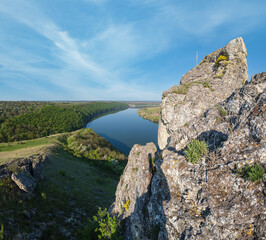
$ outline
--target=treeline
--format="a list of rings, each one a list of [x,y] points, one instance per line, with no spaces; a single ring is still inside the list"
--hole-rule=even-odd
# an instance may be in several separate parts
[[[123,109],[127,109],[128,105],[123,103],[107,103],[96,102],[92,103],[67,103],[49,104],[42,107],[32,112],[25,113],[11,118],[6,119],[1,125],[0,132],[0,142],[7,142],[18,141],[37,138],[44,137],[53,134],[72,131],[76,130],[85,126],[86,123],[94,117],[105,113],[111,111]]]

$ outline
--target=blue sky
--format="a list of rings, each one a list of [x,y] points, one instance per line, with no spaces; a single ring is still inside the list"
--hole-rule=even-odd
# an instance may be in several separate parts
[[[242,36],[247,47],[249,72],[250,77],[255,73],[266,71],[266,0],[223,0],[219,1],[209,0],[204,1],[150,0],[0,0],[0,100],[160,100],[162,92],[172,86],[179,83],[181,76],[196,65],[196,52],[198,51],[199,61],[206,55],[227,44],[231,39]]]

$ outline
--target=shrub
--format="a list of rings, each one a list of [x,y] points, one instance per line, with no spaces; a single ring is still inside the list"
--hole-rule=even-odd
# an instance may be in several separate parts
[[[111,217],[110,216],[106,208],[103,210],[99,208],[96,216],[93,216],[93,220],[88,219],[88,221],[86,225],[81,229],[77,232],[78,239],[83,240],[88,240],[86,239],[94,240],[103,239],[120,240],[122,239],[120,233],[120,222],[115,216]]]
[[[98,235],[99,240],[100,239],[120,239],[119,232],[118,234],[118,229],[120,225],[120,223],[116,217],[115,216],[111,217],[109,215],[106,208],[103,210],[102,211],[99,207],[97,215],[93,217],[95,222],[99,223],[98,224],[98,226],[95,231],[101,234]]]
[[[227,61],[229,59],[225,56],[223,55],[221,55],[217,58],[216,63],[217,68],[219,66],[219,62],[223,61]]]
[[[254,165],[249,165],[247,164],[243,167],[238,169],[237,172],[237,173],[239,176],[251,181],[254,182],[261,180],[263,181],[264,180],[264,176],[263,175],[265,171],[259,164],[255,163]]]
[[[187,145],[187,149],[185,151],[186,157],[189,162],[194,163],[198,162],[200,159],[208,153],[208,147],[205,141],[193,140]]]

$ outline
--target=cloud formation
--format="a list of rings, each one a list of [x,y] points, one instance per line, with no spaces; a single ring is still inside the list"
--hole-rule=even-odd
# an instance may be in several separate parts
[[[0,52],[0,92],[2,99],[17,100],[22,99],[31,100],[35,99],[62,100],[160,100],[162,91],[171,86],[185,69],[175,69],[173,61],[181,66],[186,59],[184,48],[195,41],[199,44],[208,44],[215,40],[220,30],[224,33],[218,41],[228,41],[237,34],[242,34],[262,25],[261,21],[265,19],[265,10],[266,4],[261,1],[230,1],[226,0],[221,3],[209,1],[200,4],[195,1],[188,3],[172,1],[138,0],[115,1],[101,0],[83,0],[79,2],[73,0],[68,3],[77,7],[80,3],[80,9],[88,9],[88,13],[79,16],[67,11],[61,1],[50,2],[51,7],[42,0],[38,2],[31,0],[1,0],[0,5],[0,19],[6,23],[0,31],[0,44],[2,48]],[[66,25],[62,24],[64,17],[73,18],[74,24],[82,20],[82,26],[86,26],[81,34],[77,34],[70,21],[65,21]],[[249,24],[241,24],[245,19],[249,19]],[[95,14],[89,13],[92,8]]]

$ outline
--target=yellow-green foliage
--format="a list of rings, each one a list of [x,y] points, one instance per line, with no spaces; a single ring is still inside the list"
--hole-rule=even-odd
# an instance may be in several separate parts
[[[225,73],[221,73],[221,74],[215,76],[215,78],[222,78],[223,77]]]
[[[127,212],[130,206],[130,200],[127,200],[124,205],[125,212],[126,210]]]
[[[1,225],[0,236],[0,240],[4,239],[3,238],[4,230],[3,225]]]
[[[216,63],[217,68],[219,66],[219,62],[223,61],[227,61],[229,59],[225,56],[223,55],[221,55],[217,58]]]
[[[227,116],[228,114],[228,112],[219,106],[217,106],[217,110],[218,110],[221,117]]]

